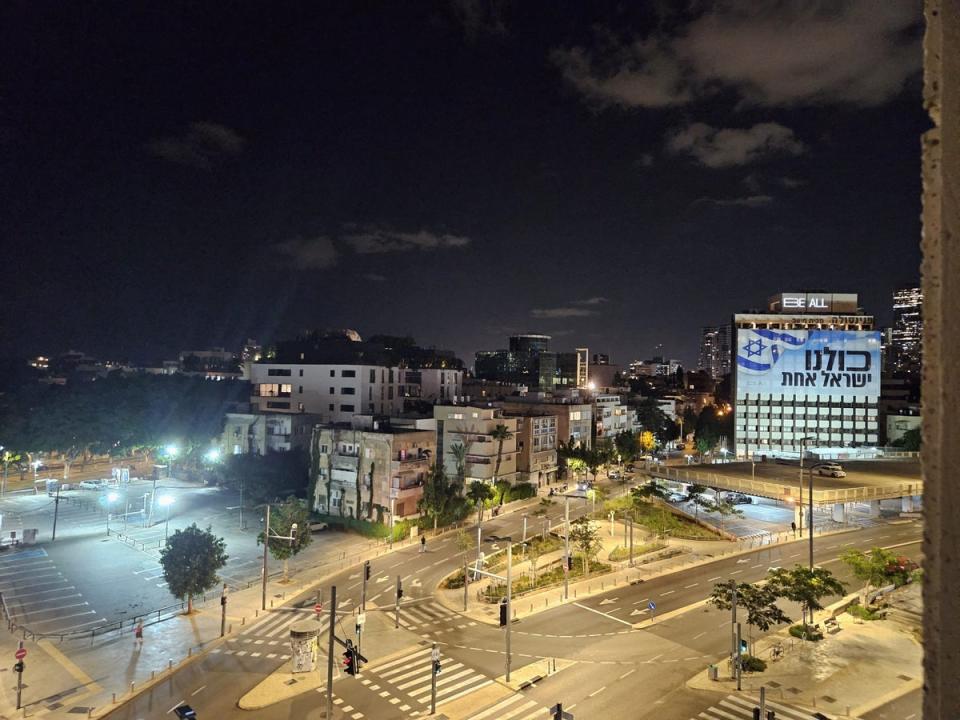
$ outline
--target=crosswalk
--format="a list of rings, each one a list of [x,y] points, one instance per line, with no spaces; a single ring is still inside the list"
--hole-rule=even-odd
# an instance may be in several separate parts
[[[434,601],[428,601],[402,606],[400,614],[400,625],[411,631],[430,629],[435,634],[476,626],[476,623]]]
[[[426,646],[387,662],[365,668],[359,679],[361,683],[411,717],[420,715],[427,711],[431,698],[432,647]],[[441,672],[436,679],[437,706],[450,702],[492,684],[493,680],[473,669],[450,658],[445,659],[441,656]]]
[[[476,714],[467,716],[467,720],[545,720],[551,716],[549,710],[520,693],[514,693],[505,699],[486,709]]]
[[[312,611],[301,610],[297,611],[282,611],[276,612],[266,619],[230,637],[224,647],[216,648],[212,652],[242,657],[246,656],[285,660],[290,658],[290,626],[294,623],[315,617]],[[323,616],[317,624],[320,630],[321,646],[325,647],[323,640],[329,625],[329,616]]]
[[[759,706],[759,699],[755,696],[744,694],[729,695],[706,710],[698,714],[693,720],[753,720],[753,709]],[[813,715],[766,699],[766,709],[775,711],[777,720],[810,720]]]

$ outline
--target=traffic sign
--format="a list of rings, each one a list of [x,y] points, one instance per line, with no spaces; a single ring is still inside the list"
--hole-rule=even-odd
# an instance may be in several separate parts
[[[27,653],[27,649],[20,647],[15,652],[15,658],[18,660],[22,660],[26,657]]]
[[[315,604],[314,609],[315,613],[320,614],[323,610],[322,603],[319,603]]]
[[[655,602],[651,601],[648,602],[648,607],[651,611],[656,609],[656,605]]]

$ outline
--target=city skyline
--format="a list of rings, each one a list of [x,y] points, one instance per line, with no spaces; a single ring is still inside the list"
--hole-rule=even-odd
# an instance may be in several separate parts
[[[363,14],[340,9],[245,9],[229,16],[214,4],[185,10],[182,15],[147,10],[118,13],[99,7],[61,8],[54,22],[35,6],[6,7],[6,26],[21,28],[7,45],[11,76],[0,137],[7,159],[0,218],[10,242],[7,311],[0,342],[30,355],[74,347],[96,355],[165,358],[186,347],[234,346],[248,336],[267,341],[310,327],[356,327],[364,336],[387,332],[454,349],[464,359],[512,333],[534,331],[553,335],[556,347],[593,347],[622,363],[653,354],[656,345],[694,367],[700,326],[715,324],[779,289],[829,288],[860,293],[866,309],[888,325],[890,289],[915,280],[919,263],[919,134],[927,125],[919,100],[920,8],[900,4],[871,13],[868,3],[850,2],[824,13],[776,5],[623,9],[612,3],[554,8],[454,2],[382,7]],[[780,39],[777,60],[756,71],[752,57],[772,28]]]

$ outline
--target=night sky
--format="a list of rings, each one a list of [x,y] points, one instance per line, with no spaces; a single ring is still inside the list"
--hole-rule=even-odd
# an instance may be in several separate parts
[[[453,348],[470,363],[475,350],[505,347],[507,334],[529,330],[553,334],[556,350],[584,345],[624,362],[662,352],[693,364],[701,325],[717,323],[783,289],[859,292],[865,308],[889,322],[891,290],[919,279],[920,133],[927,128],[920,97],[922,17],[920,1],[800,2],[325,2],[319,3],[5,2],[0,10],[0,232],[4,249],[0,342],[5,354],[54,353],[71,347],[102,356],[154,361],[187,347],[236,346],[248,336],[267,342],[309,327],[351,327],[364,334],[413,334],[422,344]]]

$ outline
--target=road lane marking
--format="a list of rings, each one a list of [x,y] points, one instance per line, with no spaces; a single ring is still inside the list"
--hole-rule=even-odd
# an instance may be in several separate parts
[[[742,573],[742,570],[735,570],[737,571],[733,571],[729,574],[733,575],[737,574]]]
[[[602,686],[602,687],[589,694],[588,698],[589,697],[593,697],[604,691],[606,688],[606,686]]]
[[[623,620],[612,616],[606,613],[596,609],[574,602],[573,605],[602,616],[614,621],[624,624],[628,626],[633,627],[632,623]]]
[[[671,594],[675,592],[674,590],[669,590],[671,591],[666,591],[660,594],[661,597],[664,596]]]
[[[706,631],[704,631],[693,637],[693,640],[695,640],[701,637],[706,634]]]
[[[694,583],[689,585],[688,585],[683,589],[689,589],[695,587],[697,587],[699,583]]]
[[[716,576],[718,577],[711,578],[706,582],[713,582],[717,580],[720,580],[722,576]]]
[[[206,685],[202,686],[191,693],[191,697],[195,696],[196,695],[206,688]]]
[[[183,704],[183,700],[181,699],[173,706],[167,711],[167,714],[171,713],[178,707]]]
[[[636,671],[636,668],[632,668],[634,669],[631,669],[617,678],[620,680],[624,679]]]

